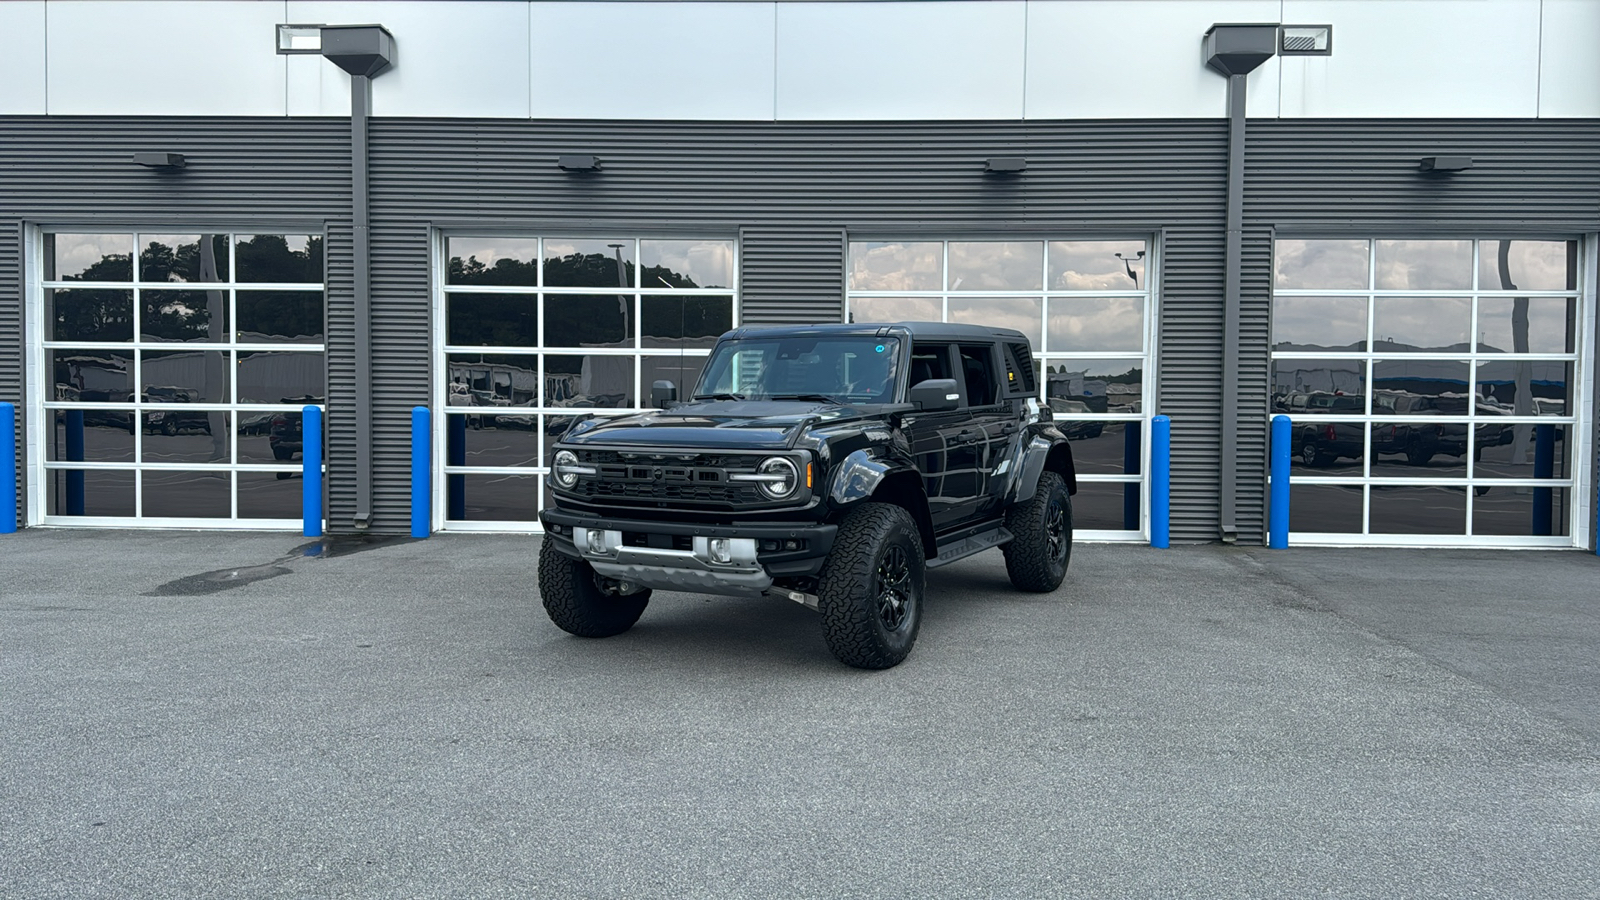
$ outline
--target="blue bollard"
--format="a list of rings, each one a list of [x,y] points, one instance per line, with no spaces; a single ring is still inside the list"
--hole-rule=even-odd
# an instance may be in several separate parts
[[[65,460],[82,462],[85,458],[84,412],[80,410],[68,410],[63,417],[65,429]],[[65,515],[83,516],[85,512],[85,472],[81,468],[65,471]],[[130,413],[130,421],[139,422],[138,414]]]
[[[0,513],[0,534],[8,534],[17,532],[17,495],[16,491],[17,473],[15,418],[15,405],[4,401],[0,406],[0,448]]]
[[[322,411],[319,406],[306,405],[302,411],[302,424],[303,492],[302,497],[303,519],[303,537],[321,537],[323,533],[322,451],[323,447]]]
[[[1290,498],[1290,479],[1292,428],[1290,417],[1283,415],[1273,416],[1271,427],[1270,465],[1269,549],[1286,549],[1288,544]]]
[[[1170,417],[1158,414],[1151,421],[1151,547],[1164,549],[1170,546]]]
[[[431,526],[431,418],[430,411],[425,407],[418,406],[412,409],[411,510],[411,536],[420,539],[429,537]]]

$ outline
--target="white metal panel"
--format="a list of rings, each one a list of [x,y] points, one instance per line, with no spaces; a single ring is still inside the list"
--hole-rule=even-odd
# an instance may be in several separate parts
[[[1534,117],[1538,111],[1540,0],[1283,0],[1283,21],[1296,24],[1333,24],[1331,56],[1290,56],[1282,59],[1281,115],[1287,117]]]
[[[529,113],[529,5],[488,0],[418,0],[414,2],[303,2],[291,0],[284,5],[290,22],[325,24],[381,24],[393,34],[395,47],[393,66],[372,80],[374,116],[528,117]],[[348,78],[329,62],[310,57],[304,59],[335,69],[332,80],[326,72],[313,78],[299,66],[289,85],[298,92],[289,103],[296,110],[316,108],[316,114],[348,113]],[[342,101],[332,99],[330,86],[346,93]]]
[[[1123,118],[1220,117],[1226,115],[1226,78],[1205,66],[1202,51],[1203,34],[1215,23],[1277,23],[1280,0],[1237,0],[1197,3],[1186,0],[1085,0],[1081,2],[1036,2],[1028,5],[1026,118]],[[1277,115],[1279,62],[1273,57],[1248,76],[1248,116],[1269,117]]]
[[[46,111],[46,73],[45,69],[46,13],[44,0],[26,0],[22,2],[0,2],[0,34],[6,35],[7,51],[0,55],[0,115],[43,115]]]
[[[1600,53],[1596,50],[1600,41],[1600,3],[1595,0],[1544,0],[1542,10],[1541,47],[1538,114],[1542,117],[1600,117]]]
[[[531,64],[532,116],[536,118],[592,118],[766,120],[774,118],[774,3],[735,2],[535,2],[531,4],[532,59]]]
[[[777,3],[776,107],[778,119],[1015,119],[1023,117],[1026,4],[1018,0],[933,3]]]
[[[275,25],[284,13],[282,3],[241,0],[142,0],[136,4],[103,0],[53,0],[47,4],[47,105],[50,114],[79,115],[283,115],[285,110],[285,64],[275,47]]]
[[[350,114],[350,76],[336,66],[319,55],[287,55],[287,114],[291,116],[330,116],[345,117]]]

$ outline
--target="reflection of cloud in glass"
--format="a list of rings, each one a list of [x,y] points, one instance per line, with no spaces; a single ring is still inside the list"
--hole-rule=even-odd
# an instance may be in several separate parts
[[[54,244],[54,279],[65,279],[77,277],[106,257],[117,256],[132,258],[133,236],[126,234],[55,234],[47,236],[47,241]],[[131,280],[131,263],[128,274],[118,276],[120,280]]]
[[[1515,290],[1568,290],[1568,241],[1550,241],[1512,240],[1508,253],[1508,273]],[[1498,259],[1500,241],[1482,241],[1479,250],[1479,290],[1499,290],[1503,287]]]
[[[1464,298],[1378,297],[1375,302],[1374,321],[1374,343],[1390,350],[1466,350],[1470,325],[1470,301]]]
[[[1368,242],[1364,240],[1302,240],[1280,239],[1275,241],[1275,287],[1283,289],[1355,290],[1367,288],[1369,279]]]
[[[941,300],[937,297],[853,297],[850,308],[852,320],[856,322],[942,321]]]
[[[1575,314],[1575,298],[1536,297],[1526,298],[1528,319],[1527,344],[1520,352],[1543,353],[1569,353],[1570,322]],[[1478,339],[1480,352],[1519,352],[1513,334],[1513,316],[1516,300],[1511,296],[1482,297],[1479,302]]]
[[[886,291],[939,290],[942,265],[942,245],[937,242],[859,242],[850,244],[850,262],[849,285],[852,290],[865,291]]]
[[[1021,332],[1028,337],[1030,347],[1036,350],[1042,315],[1042,300],[1033,297],[1001,298],[986,297],[978,298],[956,296],[949,299],[949,321],[1000,328],[1010,328]]]
[[[1049,290],[1131,290],[1145,288],[1145,261],[1137,258],[1147,250],[1144,241],[1096,242],[1049,242]],[[1129,278],[1130,269],[1136,278]],[[1116,258],[1119,252],[1124,259]]]
[[[513,238],[469,238],[451,237],[448,242],[447,256],[465,260],[472,257],[492,268],[496,259],[507,258],[530,264],[538,257],[537,240]]]
[[[1405,290],[1452,290],[1471,288],[1471,241],[1404,241],[1378,240],[1375,252],[1376,286],[1380,289]]]
[[[1043,245],[1039,242],[949,242],[949,290],[1039,290],[1043,263]]]
[[[732,241],[686,241],[643,240],[640,249],[642,265],[646,267],[662,267],[688,278],[701,288],[726,287],[731,284],[734,261],[734,247]],[[646,289],[661,287],[661,282],[645,285]]]
[[[1136,297],[1106,298],[1072,298],[1052,297],[1050,307],[1047,349],[1053,351],[1141,351],[1143,347],[1143,299]]]
[[[1319,297],[1279,296],[1274,299],[1272,328],[1274,348],[1288,350],[1364,350],[1367,334],[1367,299],[1363,297]]]

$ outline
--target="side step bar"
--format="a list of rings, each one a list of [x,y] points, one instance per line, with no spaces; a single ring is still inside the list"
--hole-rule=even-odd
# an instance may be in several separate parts
[[[1015,536],[1003,526],[996,526],[990,529],[978,532],[940,545],[938,549],[938,556],[927,561],[926,566],[930,568],[940,567],[1011,541]]]

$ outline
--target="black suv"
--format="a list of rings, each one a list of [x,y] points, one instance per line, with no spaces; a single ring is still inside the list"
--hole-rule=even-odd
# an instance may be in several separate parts
[[[872,669],[894,667],[911,651],[921,620],[925,570],[999,545],[1016,588],[1046,593],[1060,586],[1070,561],[1075,470],[1067,439],[1037,400],[1036,374],[1026,336],[1014,330],[932,323],[737,329],[720,337],[691,399],[679,403],[671,382],[655,382],[651,399],[660,410],[622,418],[587,418],[572,425],[551,450],[554,507],[544,510],[539,580],[543,603],[554,624],[575,635],[604,638],[628,630],[643,612],[652,589],[788,598],[820,611],[830,651],[848,665]]]

